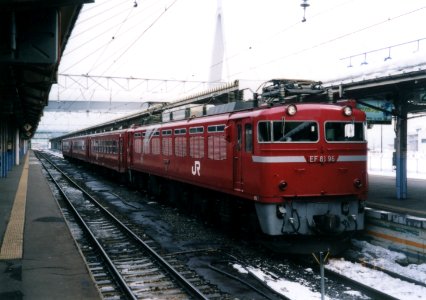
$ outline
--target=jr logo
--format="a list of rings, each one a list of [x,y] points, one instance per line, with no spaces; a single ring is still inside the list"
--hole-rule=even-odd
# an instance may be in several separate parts
[[[201,176],[200,175],[200,170],[201,166],[200,161],[195,161],[193,166],[192,167],[192,175],[196,176],[195,175]]]

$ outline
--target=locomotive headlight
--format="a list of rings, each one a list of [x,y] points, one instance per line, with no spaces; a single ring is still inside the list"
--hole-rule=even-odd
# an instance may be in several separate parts
[[[295,115],[297,111],[297,107],[293,104],[292,104],[288,106],[286,110],[287,114],[291,116],[294,116]]]
[[[285,205],[277,205],[276,210],[276,214],[279,219],[283,219],[285,216],[287,212],[284,206]]]
[[[356,188],[360,189],[363,185],[362,186],[362,182],[361,180],[357,178],[357,179],[354,180],[353,183]]]
[[[278,186],[281,191],[284,191],[287,187],[288,186],[287,182],[283,180],[283,181],[280,182]]]
[[[349,203],[347,202],[342,202],[341,205],[341,211],[343,215],[348,215],[349,213]]]
[[[351,116],[352,114],[352,107],[348,106],[345,106],[343,109],[343,114],[346,116]]]

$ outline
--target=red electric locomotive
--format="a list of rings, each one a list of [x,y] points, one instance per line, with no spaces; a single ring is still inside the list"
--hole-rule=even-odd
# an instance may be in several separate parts
[[[128,166],[131,173],[145,173],[214,190],[252,201],[255,205],[259,222],[264,233],[275,236],[293,234],[310,235],[343,233],[363,229],[364,205],[367,188],[367,148],[365,138],[365,113],[352,107],[326,104],[291,104],[192,119],[162,124],[139,127],[129,131],[131,144]]]

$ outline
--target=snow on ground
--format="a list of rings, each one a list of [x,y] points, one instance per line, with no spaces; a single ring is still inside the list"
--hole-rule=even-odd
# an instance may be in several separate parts
[[[338,259],[330,259],[325,268],[332,270],[364,284],[375,288],[398,299],[426,299],[426,288],[394,278],[382,272],[365,267],[361,264]],[[353,244],[359,248],[366,262],[394,272],[426,283],[426,264],[417,265],[413,264],[406,266],[401,266],[397,261],[406,261],[405,255],[382,247],[373,245],[365,241],[353,240]],[[290,281],[252,266],[244,267],[238,264],[234,264],[233,268],[244,274],[251,274],[277,292],[291,299],[321,299],[321,293],[312,291],[308,283],[303,280],[299,282]],[[361,299],[368,299],[358,291],[349,290],[344,292],[349,297],[355,297]],[[306,269],[306,273],[313,273],[312,269]],[[327,296],[326,299],[331,299]]]
[[[358,263],[353,263],[348,261],[336,259],[331,259],[326,267],[328,269],[344,275],[356,281],[363,283],[363,284],[374,288],[401,300],[408,299],[406,300],[419,299],[426,299],[426,288],[397,279],[394,278],[382,272],[367,268]]]
[[[392,277],[382,272],[365,267],[359,263],[354,263],[340,259],[331,259],[326,268],[332,270],[369,286],[372,286],[381,291],[399,299],[426,299],[426,288],[421,286],[406,282]],[[382,247],[373,245],[364,241],[352,240],[353,244],[359,248],[366,262],[382,268],[416,280],[421,281],[426,283],[426,264],[417,265],[413,264],[406,266],[402,266],[396,262],[406,260],[405,255],[394,251],[391,251]]]
[[[382,247],[373,245],[365,241],[352,240],[352,242],[356,247],[360,248],[365,260],[371,264],[393,272],[416,280],[422,282],[426,284],[426,264],[411,264],[407,266],[401,266],[398,261],[407,261],[405,254],[400,253],[393,251],[387,249]]]
[[[244,267],[238,264],[234,264],[233,267],[241,273],[245,274],[249,273],[254,276],[259,280],[266,284],[272,289],[278,293],[287,297],[291,299],[298,300],[321,299],[321,294],[317,292],[313,292],[309,287],[300,283],[284,279],[272,274],[269,274],[260,269],[253,267]],[[329,299],[327,296],[325,299]]]
[[[49,149],[43,149],[43,152],[45,152],[58,157],[63,158],[63,156],[61,152]]]

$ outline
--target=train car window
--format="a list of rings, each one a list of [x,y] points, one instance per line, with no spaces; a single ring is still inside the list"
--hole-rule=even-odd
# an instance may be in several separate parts
[[[363,122],[325,122],[325,134],[327,142],[365,142],[365,128]]]
[[[137,138],[141,137],[141,133],[136,133],[135,132],[134,137]]]
[[[261,142],[270,142],[271,140],[271,134],[272,130],[271,129],[271,122],[267,121],[262,121],[258,123],[258,141]]]
[[[245,124],[245,151],[248,152],[252,152],[253,148],[253,137],[252,128],[252,124]]]
[[[204,131],[204,127],[192,127],[189,129],[189,133],[192,134],[203,133]]]
[[[70,142],[68,141],[63,141],[62,144],[62,149],[65,151],[69,151],[70,149]]]
[[[273,142],[314,142],[318,141],[318,127],[316,122],[310,121],[273,121]]]

